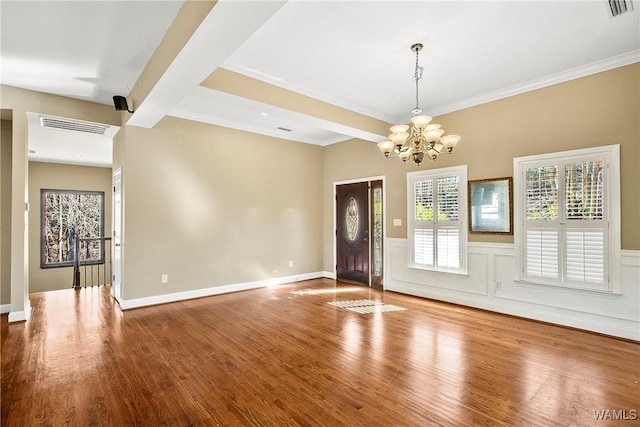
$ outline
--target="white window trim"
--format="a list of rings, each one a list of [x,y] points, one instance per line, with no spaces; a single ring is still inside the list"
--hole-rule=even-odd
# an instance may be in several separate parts
[[[468,275],[468,218],[467,211],[468,207],[467,200],[467,165],[458,166],[421,171],[407,172],[407,229],[409,245],[409,268],[459,275]],[[460,176],[460,184],[458,201],[459,205],[460,239],[460,259],[461,265],[459,269],[431,267],[413,262],[414,258],[414,245],[413,238],[415,229],[414,225],[415,211],[415,194],[413,190],[413,182],[418,179],[425,178],[435,179],[455,175]]]
[[[620,146],[618,144],[604,146],[522,157],[513,158],[514,204],[514,243],[516,250],[516,281],[540,285],[553,286],[569,289],[613,293],[619,294],[621,289],[620,276],[621,255],[620,184]],[[606,268],[608,274],[605,279],[606,290],[593,289],[562,285],[561,283],[537,282],[525,280],[524,227],[525,192],[523,190],[523,173],[527,165],[543,161],[574,161],[583,157],[593,157],[608,158],[607,165],[607,179],[605,180],[608,211],[608,238],[606,251],[608,260]]]

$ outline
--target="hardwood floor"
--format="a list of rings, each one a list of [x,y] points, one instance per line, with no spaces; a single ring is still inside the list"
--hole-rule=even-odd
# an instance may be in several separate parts
[[[26,323],[8,324],[6,314],[1,317],[1,426],[253,425],[258,426],[576,426],[639,425],[640,407],[640,344],[599,335],[423,299],[320,279],[310,281],[121,312],[109,295],[109,287],[31,294],[32,318]],[[331,301],[368,299],[407,308],[403,311],[361,314],[327,304]],[[608,420],[595,420],[596,410],[609,410]],[[628,421],[612,420],[623,415]]]

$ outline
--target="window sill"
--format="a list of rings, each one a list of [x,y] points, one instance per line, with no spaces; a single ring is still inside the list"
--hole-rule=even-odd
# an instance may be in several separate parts
[[[534,288],[549,288],[554,290],[567,292],[574,293],[590,293],[602,295],[621,296],[622,294],[621,292],[616,290],[612,291],[597,289],[585,288],[571,287],[554,284],[546,283],[535,282],[526,280],[514,279],[513,282],[517,285]]]
[[[444,270],[435,269],[426,267],[418,264],[409,264],[406,268],[413,269],[428,272],[449,275],[456,277],[467,277],[469,276],[468,272],[464,271]]]

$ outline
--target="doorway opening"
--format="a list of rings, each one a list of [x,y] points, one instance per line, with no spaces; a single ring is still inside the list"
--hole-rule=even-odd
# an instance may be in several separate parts
[[[334,183],[335,241],[334,248],[336,279],[372,287],[383,290],[384,256],[384,177],[374,177],[360,180]]]

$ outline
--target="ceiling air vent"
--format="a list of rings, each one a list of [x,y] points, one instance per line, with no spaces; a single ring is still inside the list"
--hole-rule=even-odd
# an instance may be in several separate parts
[[[621,0],[608,0],[609,8],[612,17],[615,17],[627,12],[633,10],[633,5],[631,1]]]
[[[293,130],[286,128],[282,127],[278,127],[277,129],[288,132],[290,132]]]
[[[63,118],[53,117],[41,116],[41,123],[42,127],[60,129],[79,132],[103,135],[110,126],[95,123],[78,121]]]

